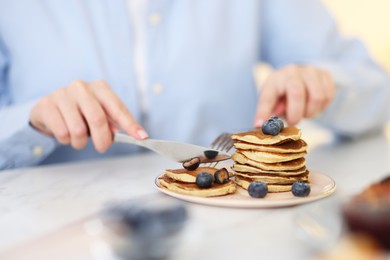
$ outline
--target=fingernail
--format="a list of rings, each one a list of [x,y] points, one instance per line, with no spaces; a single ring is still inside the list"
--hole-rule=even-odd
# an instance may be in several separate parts
[[[149,136],[145,130],[143,129],[139,129],[138,131],[137,129],[137,134],[140,139],[145,139],[149,137]]]

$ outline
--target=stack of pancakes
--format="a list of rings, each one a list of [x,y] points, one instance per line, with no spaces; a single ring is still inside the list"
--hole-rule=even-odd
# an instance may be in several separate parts
[[[306,155],[307,145],[305,141],[301,139],[301,131],[295,127],[285,127],[279,134],[274,136],[263,134],[261,129],[231,135],[236,151],[232,156],[234,163],[232,168],[236,173],[236,184],[248,190],[249,184],[254,181],[259,181],[267,183],[269,192],[280,192],[291,191],[292,184],[297,181],[308,182],[309,173],[305,165],[305,160],[304,156]]]
[[[199,173],[204,172],[209,173],[213,175],[219,169],[212,167],[198,167],[197,169],[192,171],[185,169],[169,169],[165,170],[164,174],[158,178],[159,183],[161,187],[174,192],[186,195],[198,196],[203,197],[210,197],[227,195],[236,191],[236,184],[231,180],[224,184],[213,183],[213,186],[210,188],[200,188],[196,183],[196,177]]]

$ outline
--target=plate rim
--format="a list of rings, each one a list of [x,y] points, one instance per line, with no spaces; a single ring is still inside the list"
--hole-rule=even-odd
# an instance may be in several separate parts
[[[158,190],[163,193],[167,195],[184,201],[203,205],[212,206],[222,207],[237,208],[268,208],[285,207],[308,203],[311,202],[322,199],[331,195],[335,192],[336,188],[336,183],[333,178],[327,175],[321,173],[315,172],[311,172],[310,179],[317,178],[326,178],[330,182],[323,186],[323,190],[321,193],[306,197],[293,197],[289,199],[278,200],[265,198],[259,199],[253,198],[253,200],[249,198],[245,200],[232,200],[226,199],[232,196],[237,196],[237,193],[227,195],[218,197],[202,197],[182,194],[171,191],[161,187],[158,180],[163,174],[158,175],[155,179],[155,184]],[[238,186],[237,189],[244,189]],[[287,193],[291,193],[290,191]],[[281,194],[286,192],[282,192]]]

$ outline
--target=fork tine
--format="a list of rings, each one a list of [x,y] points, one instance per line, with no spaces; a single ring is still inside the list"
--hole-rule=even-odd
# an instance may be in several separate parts
[[[231,134],[226,132],[221,134],[212,142],[210,148],[217,150],[223,151],[225,152],[229,152],[233,146],[233,141],[230,137]],[[211,167],[217,167],[215,166],[219,163],[217,162],[213,163],[209,163],[208,166]]]
[[[233,142],[231,138],[230,140],[230,136],[231,135],[227,136],[225,140],[222,142],[221,143],[219,148],[220,150],[228,152],[231,148],[233,146]]]
[[[222,150],[226,148],[226,146],[228,146],[231,140],[230,138],[230,134],[228,133],[223,133],[217,137],[213,142],[211,146],[211,148],[218,150]]]
[[[227,133],[223,133],[221,134],[212,142],[211,147],[211,148],[219,150],[218,149],[220,148],[220,144],[225,140],[226,136]]]
[[[229,143],[230,143],[230,139],[229,135],[225,135],[223,140],[221,141],[219,149],[223,150],[223,148],[224,150]]]

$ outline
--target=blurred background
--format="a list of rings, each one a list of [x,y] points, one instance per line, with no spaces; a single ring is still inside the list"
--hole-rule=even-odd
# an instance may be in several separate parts
[[[364,0],[322,0],[328,7],[334,16],[342,33],[347,37],[357,37],[364,43],[375,60],[380,63],[389,74],[390,72],[390,0],[372,0],[368,1]],[[261,88],[262,83],[266,80],[272,70],[273,69],[266,64],[260,63],[254,67],[254,76],[257,86]],[[386,136],[390,141],[390,120],[384,130]],[[319,140],[316,136],[315,140]]]
[[[336,17],[342,32],[349,36],[356,36],[362,39],[365,43],[374,57],[390,72],[390,0],[372,0],[368,1],[364,0],[323,0],[328,6]]]
[[[328,7],[334,16],[342,33],[347,37],[357,37],[364,43],[373,57],[378,62],[390,73],[390,0],[372,0],[368,1],[364,0],[322,0]],[[262,84],[267,78],[272,70],[267,64],[259,63],[254,67],[254,75],[257,86],[260,88]]]
[[[359,37],[364,42],[375,59],[390,73],[390,0],[372,0],[368,1],[362,0],[323,0],[323,1],[334,15],[339,25],[341,31],[348,36]],[[388,140],[390,140],[390,121],[389,121],[384,131],[385,134]]]

